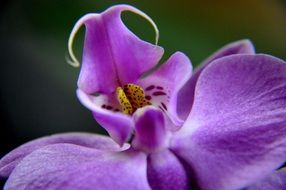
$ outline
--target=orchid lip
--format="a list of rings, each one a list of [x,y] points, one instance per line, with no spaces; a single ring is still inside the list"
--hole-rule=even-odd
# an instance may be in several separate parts
[[[139,109],[134,113],[133,117],[135,121],[135,125],[134,138],[131,143],[133,148],[144,152],[148,154],[150,153],[157,152],[161,151],[169,147],[170,139],[170,134],[168,130],[166,128],[166,119],[162,111],[157,108],[153,106],[148,106]]]
[[[127,115],[133,115],[136,110],[143,107],[151,105],[157,107],[166,114],[168,115],[168,109],[167,105],[170,100],[169,93],[171,92],[166,91],[164,87],[162,86],[150,84],[151,85],[145,85],[144,83],[144,88],[140,85],[129,83],[127,84],[122,86],[118,86],[113,96],[115,97],[116,101],[110,102],[106,102],[101,105],[101,108],[111,111],[116,112],[121,112]],[[101,94],[98,93],[94,96],[99,97]],[[156,100],[160,97],[160,101]]]

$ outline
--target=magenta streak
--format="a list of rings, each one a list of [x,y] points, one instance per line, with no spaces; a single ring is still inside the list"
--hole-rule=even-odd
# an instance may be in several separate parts
[[[167,95],[166,94],[166,93],[161,91],[157,91],[152,94],[155,96]]]
[[[149,86],[144,90],[149,91],[155,88],[155,86],[153,85]]]
[[[163,90],[164,88],[160,86],[155,87],[160,90]]]
[[[152,98],[152,97],[148,95],[144,97],[146,98],[144,99],[151,100]]]
[[[161,104],[166,111],[167,111],[167,107],[166,106],[162,101]]]

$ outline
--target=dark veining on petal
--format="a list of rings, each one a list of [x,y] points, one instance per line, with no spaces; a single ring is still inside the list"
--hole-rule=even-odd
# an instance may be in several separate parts
[[[166,111],[167,111],[167,107],[162,101],[161,104]]]
[[[146,98],[144,99],[151,100],[152,98],[152,97],[148,95],[144,97]]]
[[[106,107],[107,110],[111,110],[112,108],[113,107],[109,105],[107,106]]]
[[[145,90],[148,91],[149,91],[155,88],[155,86],[153,85],[148,86]]]
[[[161,106],[158,106],[164,113],[165,111]]]
[[[161,91],[157,91],[152,94],[155,96],[167,95],[166,94],[166,93]]]
[[[160,86],[155,87],[160,90],[164,90],[164,88]]]

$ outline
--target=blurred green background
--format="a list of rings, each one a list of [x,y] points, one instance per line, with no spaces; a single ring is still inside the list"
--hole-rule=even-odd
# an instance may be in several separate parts
[[[17,1],[8,1],[1,7],[0,34],[1,51],[0,86],[1,123],[0,140],[1,147],[0,157],[13,148],[29,140],[49,134],[71,131],[84,131],[105,133],[94,121],[90,112],[80,104],[75,95],[77,77],[79,72],[79,68],[73,68],[65,62],[65,54],[67,50],[67,39],[74,24],[83,15],[90,12],[100,12],[112,5],[123,3],[134,5],[149,15],[158,25],[160,32],[159,44],[165,48],[164,60],[168,58],[172,53],[179,50],[187,54],[196,66],[210,54],[227,43],[241,39],[248,38],[255,44],[257,52],[262,52],[286,59],[286,2],[281,0],[247,0],[237,1],[219,0],[213,1],[209,0],[193,1],[126,1],[68,0],[53,0],[45,1],[33,0]],[[154,42],[154,33],[150,25],[140,17],[129,13],[124,13],[123,18],[126,24],[143,39]],[[81,57],[82,44],[84,29],[82,29],[75,43],[76,54]]]

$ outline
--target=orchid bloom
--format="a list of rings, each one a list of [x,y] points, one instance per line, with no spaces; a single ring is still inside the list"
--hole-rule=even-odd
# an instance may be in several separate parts
[[[162,49],[141,40],[129,31],[120,20],[121,11],[128,10],[139,14],[150,20],[145,14],[130,6],[122,5],[112,7],[101,14],[91,14],[83,17],[75,27],[72,36],[81,24],[85,23],[87,29],[82,67],[80,75],[78,95],[82,103],[94,112],[95,118],[109,133],[111,138],[95,134],[79,133],[60,134],[42,138],[29,142],[12,151],[0,160],[0,176],[9,177],[5,185],[4,190],[39,189],[87,190],[100,189],[167,189],[235,190],[240,189],[259,190],[263,189],[274,190],[284,189],[286,185],[286,170],[282,166],[286,159],[286,62],[269,55],[255,53],[250,41],[244,40],[229,44],[204,61],[189,79],[190,68],[189,61],[182,53],[177,53],[158,69],[142,80],[139,76],[156,63],[162,53]],[[140,100],[133,101],[133,97],[127,92],[135,90]],[[129,144],[125,143],[130,134],[134,135]],[[167,94],[156,97],[155,92]],[[138,102],[144,106],[135,107]],[[127,103],[131,108],[124,105],[121,101]],[[149,95],[148,87],[153,90]],[[151,99],[145,97],[151,95]]]
[[[157,44],[159,34],[158,30],[154,22],[145,14],[139,10],[133,7],[124,5],[120,5],[112,7],[100,14],[88,14],[82,17],[76,24],[71,33],[69,44],[69,51],[74,65],[78,65],[78,61],[74,55],[72,49],[73,39],[80,27],[84,24],[86,28],[85,40],[83,54],[82,65],[79,77],[77,94],[81,102],[93,112],[94,117],[99,124],[106,129],[109,134],[115,141],[121,145],[129,139],[134,131],[134,118],[132,117],[137,110],[150,105],[163,111],[165,116],[175,125],[171,126],[174,130],[183,123],[176,111],[177,94],[180,89],[187,81],[191,75],[192,67],[188,58],[182,53],[178,52],[173,55],[158,69],[147,77],[141,78],[145,73],[157,65],[163,54],[163,48],[140,39],[125,26],[121,19],[121,13],[124,11],[130,11],[140,15],[148,20],[154,28],[156,33],[156,42]]]

